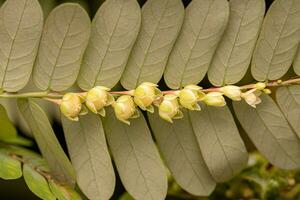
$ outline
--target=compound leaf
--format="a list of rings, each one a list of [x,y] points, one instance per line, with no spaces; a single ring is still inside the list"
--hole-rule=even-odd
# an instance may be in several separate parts
[[[204,159],[212,175],[217,182],[224,182],[230,179],[241,171],[247,164],[248,158],[248,154],[245,146],[240,136],[234,120],[232,116],[230,111],[227,106],[223,107],[212,107],[201,104],[202,111],[198,112],[189,112],[186,117],[190,117],[191,123],[197,139]]]
[[[276,99],[278,104],[289,123],[300,138],[300,86],[298,85],[294,85],[296,86],[281,87],[277,90],[276,95]]]
[[[246,73],[251,60],[252,55],[259,33],[265,12],[265,0],[230,0],[230,16],[228,25],[220,43],[215,54],[211,65],[208,72],[208,78],[213,85],[220,86],[228,84],[234,84],[241,80]]]
[[[29,80],[35,59],[43,26],[43,13],[38,1],[36,0],[6,0],[0,9],[0,85],[0,90],[2,89],[9,92],[15,92],[23,88]]]
[[[258,105],[256,109],[250,106],[244,102],[234,102],[234,110],[236,115],[242,126],[247,133],[250,138],[257,148],[272,164],[278,167],[285,169],[294,169],[300,166],[300,145],[299,140],[294,133],[283,115],[272,98],[267,95],[261,95],[262,103]]]
[[[275,0],[272,4],[268,11],[263,23],[259,38],[254,52],[252,61],[251,70],[252,74],[256,80],[261,81],[278,79],[284,75],[288,70],[292,63],[297,50],[300,39],[299,34],[300,36],[300,5],[299,0]]]
[[[107,115],[103,120],[106,134],[109,146],[114,159],[115,163],[123,184],[128,192],[134,199],[153,200],[161,200],[165,199],[167,192],[167,180],[166,171],[162,162],[160,156],[152,139],[150,131],[144,118],[142,115],[136,119],[132,119],[130,126],[117,120],[112,109],[109,109]]]
[[[88,90],[95,86],[100,85],[112,88],[119,81],[124,70],[131,51],[139,31],[141,20],[141,13],[140,8],[136,0],[111,0],[109,1],[105,1],[96,14],[92,23],[92,31],[90,41],[84,57],[83,64],[78,81],[79,86],[84,90]]]
[[[227,24],[229,13],[229,9],[228,2],[225,0],[214,1],[216,0],[193,0],[186,9],[186,13],[182,29],[171,54],[164,74],[164,78],[168,86],[173,89],[177,89],[188,84],[197,84],[202,80],[206,73],[210,64],[218,44]]]
[[[191,123],[186,111],[184,111],[184,118],[177,120],[172,124],[163,120],[158,116],[156,110],[155,114],[148,114],[149,118],[151,127],[158,144],[160,151],[162,154],[168,167],[177,183],[184,189],[190,193],[195,195],[206,196],[210,194],[215,188],[216,184],[209,172],[207,167],[204,161],[193,130]]]
[[[33,75],[33,79],[38,88],[45,90],[49,90],[60,91],[65,90],[72,86],[75,82],[80,68],[83,55],[87,45],[90,34],[90,19],[87,13],[79,4],[65,3],[55,8],[49,15],[46,21],[34,70]]]
[[[33,135],[41,151],[44,158],[46,159],[50,169],[55,178],[56,178],[62,182],[67,182],[70,184],[74,184],[75,177],[73,168],[71,164],[59,143],[52,128],[46,115],[42,109],[34,102],[31,100],[20,99],[18,102],[18,106],[24,118],[30,127],[33,133]]]
[[[105,136],[100,117],[93,114],[89,114],[84,116],[80,116],[79,122],[74,122],[62,116],[62,122],[65,136],[71,160],[76,172],[77,182],[83,193],[90,199],[101,199],[105,200],[110,198],[114,190],[115,184],[115,177],[113,167],[107,147]]]
[[[144,82],[158,83],[162,76],[170,53],[180,30],[184,16],[184,8],[181,0],[148,0],[144,5],[142,9],[142,23],[140,32],[121,80],[122,85],[128,90],[136,88],[139,85]]]

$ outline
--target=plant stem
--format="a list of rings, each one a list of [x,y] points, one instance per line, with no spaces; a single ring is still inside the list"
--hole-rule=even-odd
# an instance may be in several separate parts
[[[54,92],[50,92],[46,91],[47,92],[40,92],[20,93],[21,94],[15,93],[4,93],[0,94],[0,99],[3,98],[42,98],[49,101],[49,100],[54,99],[60,99],[62,98],[64,94]],[[268,88],[273,87],[277,87],[296,84],[300,84],[300,77],[299,77],[284,81],[279,80],[266,83],[267,87]],[[110,92],[111,94],[116,96],[123,95],[129,95],[133,96],[134,92],[134,90],[129,90],[131,91],[114,91]],[[211,87],[213,88],[202,89],[201,91],[205,93],[210,92],[218,92],[220,91],[220,87]],[[255,88],[255,84],[247,84],[249,85],[240,86],[241,91],[242,90],[246,90]],[[174,94],[180,90],[170,90],[168,91],[162,91],[163,95],[170,94]],[[80,92],[79,95],[81,94],[85,94],[87,92]]]

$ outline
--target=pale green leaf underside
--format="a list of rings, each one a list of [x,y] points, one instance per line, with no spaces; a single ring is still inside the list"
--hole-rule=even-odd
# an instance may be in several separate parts
[[[142,114],[139,118],[130,120],[130,126],[116,119],[113,111],[109,108],[107,115],[103,120],[107,139],[112,154],[118,171],[122,181],[126,189],[134,199],[147,200],[161,200],[165,199],[167,192],[167,182],[166,171],[162,162],[160,156],[152,139],[150,131]]]
[[[0,10],[0,82],[0,88],[10,92],[15,92],[23,88],[29,80],[35,59],[38,48],[38,45],[42,31],[43,23],[43,15],[42,10],[37,0],[7,0],[2,6]]]
[[[131,51],[139,31],[141,22],[141,13],[140,8],[136,0],[111,0],[105,2],[100,8],[93,19],[92,26],[92,31],[90,41],[83,60],[83,65],[79,76],[78,83],[81,88],[85,90],[88,90],[97,85],[105,86],[111,88],[119,81],[124,70]]]
[[[275,0],[269,9],[267,14],[264,20],[259,38],[253,55],[251,69],[252,74],[256,80],[260,81],[269,80],[274,80],[280,78],[287,72],[293,61],[300,39],[300,5],[299,0]]]
[[[54,200],[57,198],[55,198],[50,190],[47,180],[41,175],[37,172],[30,166],[26,164],[23,167],[23,173],[24,179],[29,189],[36,195],[40,198],[46,200]]]
[[[11,139],[15,139],[17,136],[17,132],[15,128],[12,123],[8,117],[7,113],[4,107],[0,104],[0,141],[3,141]]]
[[[55,195],[58,200],[82,200],[81,196],[75,191],[71,188],[66,185],[60,185],[52,180],[49,183],[50,188],[53,194]]]
[[[184,8],[181,0],[148,0],[144,5],[142,9],[142,22],[141,29],[134,47],[121,80],[122,85],[128,90],[136,88],[140,83],[147,82],[158,83],[162,76],[169,56],[182,25],[184,14]]]
[[[300,145],[299,140],[294,133],[287,122],[285,118],[279,109],[274,101],[268,95],[262,95],[262,103],[258,105],[256,109],[250,106],[244,102],[234,102],[234,110],[236,115],[242,126],[252,141],[260,152],[273,164],[278,167],[285,169],[294,169],[300,166]]]
[[[276,94],[276,98],[277,102],[286,118],[298,136],[299,138],[300,136],[300,87],[299,85],[295,86],[282,87],[277,90]]]
[[[33,74],[33,79],[38,88],[45,90],[50,89],[56,91],[60,91],[65,90],[72,86],[75,82],[80,68],[84,52],[88,42],[90,34],[90,18],[84,9],[79,4],[65,3],[55,8],[49,15],[46,21],[35,66]]]
[[[113,193],[115,185],[115,177],[112,164],[108,150],[100,116],[89,114],[84,116],[80,116],[79,122],[74,122],[62,116],[62,122],[69,153],[71,157],[71,160],[76,172],[77,182],[82,191],[88,198],[93,200],[97,199],[102,200],[106,200],[110,198]]]
[[[190,117],[191,123],[192,121],[192,126],[199,144],[204,159],[212,175],[217,182],[224,182],[230,179],[241,171],[247,164],[248,158],[248,154],[245,146],[240,136],[234,120],[230,111],[227,107],[209,107],[202,104],[201,105],[202,110],[199,112],[192,112],[190,111],[186,117]]]
[[[6,152],[0,151],[0,164],[1,162],[0,169],[0,178],[4,179],[5,180],[11,180],[20,178],[22,175],[21,163],[19,161],[12,158],[8,155],[7,156]]]
[[[215,54],[211,65],[208,72],[208,77],[211,83],[216,86],[228,85],[229,84],[234,84],[241,80],[246,73],[251,60],[252,55],[259,33],[265,12],[265,0],[230,0],[230,16],[228,25],[220,43]]]
[[[186,111],[184,111],[184,118],[178,120],[174,120],[174,123],[172,124],[163,120],[156,114],[149,114],[150,124],[158,144],[160,150],[168,167],[177,183],[185,190],[192,194],[197,195],[206,196],[210,194],[215,188],[216,184],[209,172],[201,154],[199,147]]]
[[[299,43],[298,51],[295,57],[293,65],[294,70],[297,75],[300,75],[300,45]]]
[[[177,89],[188,84],[197,84],[202,80],[206,73],[210,64],[218,44],[227,24],[229,15],[229,6],[227,0],[193,0],[187,8],[183,25],[181,31],[171,54],[164,74],[164,78],[168,86],[173,89]]]
[[[30,127],[33,133],[35,139],[43,156],[46,160],[54,176],[59,180],[63,182],[67,182],[74,185],[75,174],[74,176],[74,171],[72,166],[60,145],[55,135],[44,111],[35,103],[31,100],[20,99],[18,102],[18,106],[24,118]]]

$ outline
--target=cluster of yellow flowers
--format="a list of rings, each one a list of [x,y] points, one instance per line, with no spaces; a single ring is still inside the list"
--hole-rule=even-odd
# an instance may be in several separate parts
[[[89,110],[95,114],[99,114],[104,117],[105,115],[105,107],[110,106],[113,108],[117,119],[127,124],[130,124],[130,119],[139,117],[139,113],[138,106],[141,110],[153,113],[154,111],[154,106],[158,107],[159,115],[162,119],[172,123],[174,119],[178,119],[184,117],[181,108],[185,108],[191,110],[200,111],[201,109],[199,102],[202,102],[209,106],[215,106],[219,107],[227,105],[224,96],[225,96],[235,101],[240,101],[243,99],[250,105],[254,107],[261,102],[260,96],[262,92],[269,94],[272,92],[266,88],[266,83],[257,83],[250,89],[244,92],[243,93],[240,87],[232,85],[216,88],[212,91],[205,93],[202,88],[196,85],[188,85],[181,90],[175,91],[161,92],[156,84],[146,82],[137,87],[135,90],[130,91],[126,94],[120,96],[115,100],[114,96],[109,92],[109,88],[98,86],[85,93],[67,93],[62,99],[60,103],[60,110],[65,116],[71,120],[78,121],[78,116],[81,115],[87,114]]]

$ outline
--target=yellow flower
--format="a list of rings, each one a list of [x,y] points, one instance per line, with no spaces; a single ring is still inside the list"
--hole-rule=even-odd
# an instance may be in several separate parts
[[[125,123],[129,125],[130,125],[129,119],[131,118],[135,118],[139,117],[139,112],[137,109],[131,96],[127,95],[122,95],[124,96],[120,96],[112,105],[112,108],[113,106],[115,112],[116,118]]]
[[[96,86],[98,87],[95,87],[88,92],[86,96],[86,101],[85,103],[86,105],[93,113],[98,114],[99,114],[104,117],[105,115],[105,111],[104,107],[107,106],[111,105],[114,101],[114,99],[112,95],[108,92],[111,89],[100,86]]]
[[[261,92],[254,88],[255,89],[252,89],[242,94],[242,98],[246,100],[244,101],[248,102],[246,103],[255,108],[256,108],[256,105],[260,103],[261,103],[261,99],[259,97],[261,94]]]
[[[207,94],[206,95],[203,100],[206,104],[210,106],[214,106],[221,107],[226,105],[226,102],[223,96],[223,93],[219,92],[210,92]]]
[[[195,110],[200,111],[201,109],[198,103],[198,101],[201,101],[205,96],[205,94],[199,90],[203,89],[202,88],[198,86],[194,85],[189,85],[179,92],[179,101],[182,106],[186,108],[191,110]]]
[[[241,95],[242,93],[240,87],[231,85],[227,85],[229,86],[225,86],[221,88],[220,87],[220,91],[224,93],[224,95],[231,99],[235,101],[240,101],[241,99]]]
[[[178,119],[183,117],[183,113],[179,110],[179,104],[177,98],[177,96],[172,94],[169,94],[164,96],[163,100],[159,106],[159,116],[163,119],[171,123],[174,121],[171,119]]]
[[[82,102],[81,97],[74,93],[69,93],[64,95],[62,100],[60,106],[61,113],[67,117],[69,119],[73,121],[77,121],[79,120],[78,116],[81,114],[83,114],[82,111]]]
[[[157,97],[161,96],[161,92],[158,88],[157,90],[157,85],[152,83],[146,82],[144,83],[143,83],[134,90],[134,101],[142,110],[151,112],[152,114],[154,111],[153,102],[155,101]]]

